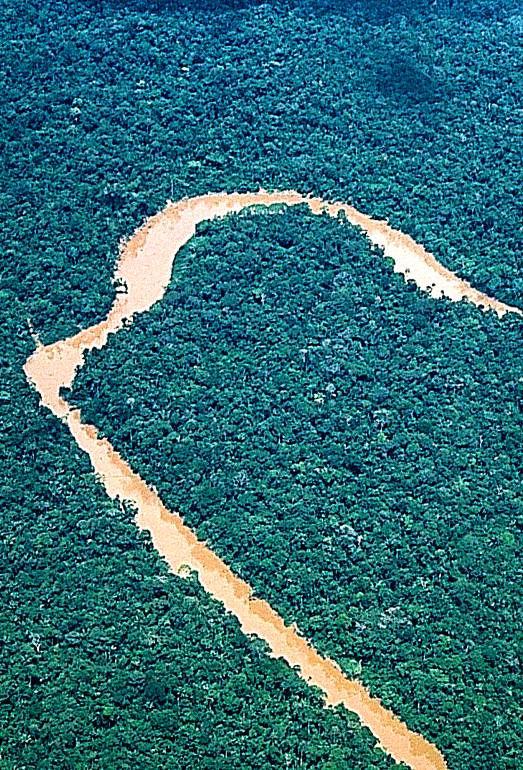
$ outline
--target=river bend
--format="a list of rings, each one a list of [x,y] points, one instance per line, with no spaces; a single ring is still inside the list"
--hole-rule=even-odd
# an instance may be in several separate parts
[[[237,618],[244,633],[258,636],[267,642],[273,656],[282,658],[291,666],[296,667],[303,678],[323,691],[327,705],[343,705],[358,716],[362,724],[371,730],[382,749],[398,762],[403,762],[413,770],[444,770],[448,767],[442,753],[426,739],[412,731],[357,681],[348,679],[334,661],[322,657],[294,625],[288,626],[266,601],[254,597],[248,584],[236,576],[220,558],[185,525],[180,515],[167,509],[154,489],[136,474],[106,439],[99,437],[96,427],[82,422],[80,411],[71,407],[60,394],[61,388],[71,388],[76,374],[83,363],[85,351],[105,346],[109,335],[115,333],[162,298],[170,281],[175,255],[195,234],[196,225],[256,205],[307,205],[313,214],[326,213],[334,218],[343,213],[349,222],[360,227],[372,243],[382,248],[385,255],[393,259],[395,270],[434,298],[445,297],[454,301],[465,299],[484,310],[492,309],[500,316],[508,312],[523,314],[521,310],[488,297],[444,267],[428,252],[409,236],[342,203],[330,203],[292,191],[270,193],[262,191],[243,194],[213,193],[168,204],[162,211],[148,219],[120,249],[114,280],[126,288],[125,293],[118,293],[106,319],[70,337],[45,346],[39,344],[24,366],[26,376],[40,394],[42,404],[67,425],[78,446],[88,454],[95,472],[111,498],[129,501],[135,506],[137,527],[149,531],[155,548],[174,572],[181,574],[188,568],[196,572],[203,587]]]

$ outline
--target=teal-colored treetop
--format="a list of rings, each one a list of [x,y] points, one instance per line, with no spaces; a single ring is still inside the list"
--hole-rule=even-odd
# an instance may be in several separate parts
[[[199,227],[197,237],[179,253],[171,286],[163,301],[109,341],[106,350],[92,353],[72,392],[88,421],[101,426],[119,452],[219,554],[290,622],[296,621],[318,648],[364,681],[415,728],[444,747],[452,766],[479,766],[485,751],[491,756],[505,752],[506,719],[515,724],[511,694],[517,682],[515,637],[518,588],[508,577],[516,574],[521,465],[517,449],[520,433],[520,320],[507,317],[501,321],[466,304],[430,299],[392,272],[391,266],[349,225],[315,219],[303,209],[277,215],[258,211]],[[479,751],[475,729],[463,728],[464,714],[478,712],[500,724]]]
[[[306,2],[84,0],[4,2],[0,10],[4,98],[0,137],[4,162],[0,171],[2,382],[0,389],[3,458],[0,549],[3,574],[0,659],[0,769],[18,768],[309,768],[396,768],[348,712],[325,710],[320,697],[254,639],[248,639],[195,580],[170,576],[148,539],[135,530],[131,507],[109,501],[64,427],[40,406],[21,369],[33,346],[27,320],[46,343],[103,319],[115,295],[111,279],[120,241],[167,201],[217,190],[289,189],[345,201],[408,232],[447,266],[490,295],[522,308],[519,91],[521,12],[517,0]],[[175,511],[278,611],[417,730],[441,747],[451,770],[517,770],[521,753],[519,641],[521,637],[521,320],[423,296],[352,228],[297,209],[283,213],[253,212],[202,226],[178,257],[171,286],[164,300],[90,356],[69,395]]]

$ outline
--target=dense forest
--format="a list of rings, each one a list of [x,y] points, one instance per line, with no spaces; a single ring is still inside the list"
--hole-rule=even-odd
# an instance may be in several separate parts
[[[286,618],[298,624],[317,647],[355,674],[417,730],[438,743],[454,767],[480,767],[504,757],[508,767],[521,732],[514,695],[517,685],[519,583],[507,584],[508,575],[520,575],[521,477],[521,320],[484,315],[471,305],[433,301],[399,278],[351,227],[295,210],[279,216],[259,212],[205,225],[178,257],[171,288],[160,304],[113,338],[103,351],[93,352],[77,379],[72,398],[81,405],[86,420],[100,426],[115,446],[205,540]],[[489,736],[476,732],[476,724],[489,725]]]
[[[324,709],[321,699],[285,665],[268,657],[258,640],[248,640],[194,579],[174,579],[149,543],[132,524],[132,513],[110,501],[94,478],[87,461],[65,429],[50,413],[38,409],[38,397],[27,388],[21,367],[32,346],[22,307],[16,303],[0,311],[1,328],[10,332],[5,338],[1,393],[2,446],[9,451],[1,465],[2,520],[0,608],[0,769],[5,770],[112,770],[201,768],[207,770],[288,767],[333,770],[349,767],[388,770],[398,767],[374,746],[373,735],[360,729],[354,714]],[[8,392],[20,394],[9,404]]]
[[[351,713],[323,709],[321,697],[241,630],[192,578],[171,577],[149,542],[133,525],[133,510],[109,501],[65,428],[39,405],[21,370],[33,346],[27,319],[44,341],[54,341],[104,317],[115,293],[110,281],[119,241],[167,201],[212,190],[296,189],[347,202],[408,232],[452,269],[492,296],[523,307],[518,96],[523,20],[518,2],[496,0],[244,2],[81,0],[2,2],[0,13],[4,79],[1,206],[2,452],[0,711],[0,768],[308,768],[365,770],[396,767]],[[279,612],[444,752],[451,770],[516,770],[522,748],[520,647],[521,641],[522,401],[521,319],[484,314],[467,304],[431,300],[393,273],[391,265],[348,224],[312,217],[302,208],[280,213],[257,211],[203,225],[177,258],[172,285],[163,301],[91,356],[69,395],[173,509]]]

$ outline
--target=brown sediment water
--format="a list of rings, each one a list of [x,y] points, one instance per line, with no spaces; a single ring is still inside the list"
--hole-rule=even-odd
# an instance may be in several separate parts
[[[100,438],[94,426],[82,423],[80,411],[72,408],[60,394],[61,388],[70,388],[88,350],[105,346],[109,334],[117,332],[137,314],[145,311],[162,298],[169,283],[176,254],[195,233],[196,224],[256,205],[307,205],[314,214],[326,213],[335,218],[342,212],[349,222],[360,227],[372,243],[380,247],[394,262],[394,269],[436,298],[443,296],[455,301],[465,298],[482,309],[492,309],[500,315],[511,312],[523,315],[521,310],[488,297],[438,263],[435,258],[409,236],[390,227],[386,222],[374,220],[344,203],[328,203],[319,198],[306,197],[294,191],[270,192],[261,191],[243,194],[213,193],[168,204],[163,211],[148,219],[127,242],[122,243],[114,280],[127,289],[118,294],[105,320],[66,339],[43,347],[34,336],[37,347],[24,366],[24,372],[41,396],[41,403],[66,423],[79,447],[89,455],[93,468],[111,498],[130,501],[137,508],[136,522],[139,527],[150,532],[154,546],[175,573],[184,574],[188,568],[196,572],[203,587],[237,618],[244,632],[263,638],[274,656],[282,658],[298,670],[304,680],[322,689],[327,705],[343,705],[358,716],[361,722],[371,730],[382,749],[398,762],[403,762],[414,770],[442,770],[448,767],[440,751],[426,739],[412,731],[377,699],[372,697],[360,682],[348,679],[334,661],[322,657],[294,626],[288,626],[266,601],[254,598],[250,586],[235,575],[221,559],[184,524],[181,516],[168,510],[154,489],[137,475],[106,439]]]

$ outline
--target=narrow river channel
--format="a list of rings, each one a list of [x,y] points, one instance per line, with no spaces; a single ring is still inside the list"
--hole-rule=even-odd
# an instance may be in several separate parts
[[[481,309],[492,309],[501,315],[509,311],[523,315],[522,311],[491,298],[475,289],[438,263],[434,257],[407,235],[390,227],[386,222],[374,220],[343,203],[329,203],[291,191],[270,193],[262,191],[248,194],[210,194],[169,204],[159,213],[147,220],[121,248],[114,279],[126,286],[126,293],[119,293],[105,320],[71,337],[46,346],[39,344],[24,366],[25,375],[41,395],[41,404],[66,423],[79,447],[89,455],[94,470],[111,498],[130,501],[137,509],[136,522],[139,527],[150,532],[154,546],[175,573],[182,573],[187,567],[196,572],[203,587],[237,618],[244,632],[258,636],[267,642],[273,656],[282,658],[291,666],[296,666],[305,680],[323,691],[327,705],[341,704],[358,715],[360,721],[372,731],[382,749],[398,762],[403,762],[414,770],[443,770],[448,767],[440,751],[423,737],[413,732],[377,699],[372,697],[361,683],[348,679],[334,661],[322,657],[294,626],[287,626],[267,602],[253,597],[251,589],[185,525],[181,516],[165,507],[155,490],[137,475],[106,439],[99,438],[96,427],[83,423],[78,409],[73,409],[60,394],[61,388],[70,388],[88,350],[105,346],[109,334],[115,333],[162,298],[170,281],[176,253],[194,236],[196,224],[253,206],[307,204],[314,214],[326,213],[333,217],[343,213],[348,221],[362,229],[372,243],[380,247],[394,262],[394,269],[435,298],[443,296],[456,301],[466,298]]]

